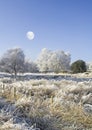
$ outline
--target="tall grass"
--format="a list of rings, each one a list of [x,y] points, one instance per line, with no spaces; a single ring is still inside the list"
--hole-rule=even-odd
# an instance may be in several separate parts
[[[51,81],[47,80],[41,79],[43,80],[35,80],[10,82],[0,81],[0,96],[4,98],[6,100],[10,102],[13,102],[15,106],[15,111],[16,115],[20,114],[24,117],[26,117],[30,119],[32,124],[36,124],[37,128],[41,130],[69,130],[67,129],[73,130],[77,130],[75,129],[82,130],[88,130],[92,129],[92,114],[90,113],[86,113],[84,110],[84,101],[83,97],[84,95],[87,99],[88,94],[92,92],[92,81],[84,82],[77,83],[76,81],[70,81],[64,80],[60,81],[50,80]],[[8,121],[8,122],[3,122],[3,123],[0,127],[1,130],[10,129],[8,130],[12,129],[14,124]],[[0,116],[0,121],[3,120]],[[85,102],[87,102],[90,100],[88,99],[89,100]],[[8,125],[4,125],[7,124],[8,123]],[[31,128],[31,123],[30,126]]]

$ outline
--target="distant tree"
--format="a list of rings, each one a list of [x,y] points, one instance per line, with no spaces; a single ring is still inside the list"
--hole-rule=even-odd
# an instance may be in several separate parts
[[[86,63],[87,68],[87,72],[88,71],[92,72],[92,63],[90,62],[91,63]]]
[[[26,59],[25,63],[24,64],[24,72],[31,72],[32,73],[39,72],[39,70],[36,63],[32,61]]]
[[[70,69],[70,65],[71,57],[69,53],[65,53],[64,51],[56,51],[54,52],[53,52],[50,58],[50,60],[49,64],[50,70],[52,70],[54,72],[58,73],[59,72],[68,71]]]
[[[42,49],[42,50],[37,60],[37,63],[40,71],[43,72],[49,72],[47,71],[52,72],[60,72],[69,70],[70,65],[71,57],[69,53],[65,53],[64,51],[53,51],[45,49]]]
[[[87,71],[87,69],[85,61],[81,60],[76,60],[78,61],[73,62],[71,66],[71,71],[74,73],[82,73]]]
[[[38,58],[37,57],[37,62],[36,62],[38,66],[40,72],[48,72],[49,70],[49,65],[51,53],[51,51],[46,49],[45,47],[43,50],[42,48],[42,50]]]
[[[2,72],[7,72],[15,75],[16,78],[18,72],[23,72],[24,70],[24,66],[25,56],[23,50],[19,48],[14,48],[16,49],[11,49],[7,50],[7,51],[2,57],[0,63],[0,67],[1,69],[0,70],[4,71]]]

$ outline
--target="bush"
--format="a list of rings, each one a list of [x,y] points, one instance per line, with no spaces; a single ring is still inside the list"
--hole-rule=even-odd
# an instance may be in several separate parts
[[[87,71],[86,63],[82,60],[79,60],[75,61],[73,64],[72,62],[71,69],[72,73],[82,73]]]

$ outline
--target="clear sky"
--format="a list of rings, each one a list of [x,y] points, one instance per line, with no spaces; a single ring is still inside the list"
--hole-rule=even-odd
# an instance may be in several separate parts
[[[92,0],[0,0],[0,57],[7,49],[15,47],[19,47],[23,49],[25,54],[33,59],[33,60],[36,59],[40,52],[42,48],[46,48],[52,50],[62,50],[66,52],[70,52],[71,56],[71,60],[74,61],[80,59],[81,59],[88,62],[92,61]],[[27,31],[33,31],[35,35],[34,39],[33,40],[29,40],[26,36]]]

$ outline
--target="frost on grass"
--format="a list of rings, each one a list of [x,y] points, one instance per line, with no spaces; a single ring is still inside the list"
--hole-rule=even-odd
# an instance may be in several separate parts
[[[26,81],[18,81],[6,82],[5,79],[0,81],[0,130],[52,130],[68,130],[66,129],[74,130],[78,129],[79,130],[88,130],[92,129],[92,81],[90,80],[81,82],[69,80],[50,80],[42,79],[40,80],[34,79]]]

